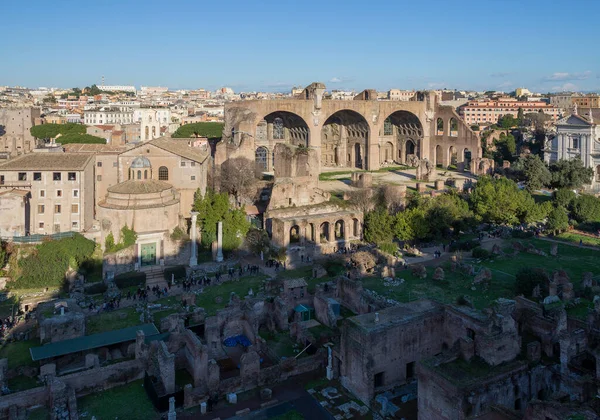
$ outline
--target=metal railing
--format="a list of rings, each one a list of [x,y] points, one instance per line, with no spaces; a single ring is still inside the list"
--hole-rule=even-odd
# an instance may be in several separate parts
[[[40,243],[46,240],[57,240],[69,237],[73,237],[74,233],[75,232],[70,231],[66,232],[61,232],[53,234],[45,235],[37,234],[24,236],[2,237],[1,238],[3,241],[19,243]]]

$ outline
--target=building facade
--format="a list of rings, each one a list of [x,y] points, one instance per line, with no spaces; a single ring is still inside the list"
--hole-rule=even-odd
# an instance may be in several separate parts
[[[38,108],[33,107],[29,108],[4,108],[0,109],[0,158],[8,158],[31,152],[35,148],[36,144],[35,138],[31,135],[30,130],[31,127],[41,122],[40,116],[42,111]]]
[[[30,227],[28,234],[49,234],[70,231],[81,231],[91,228],[94,215],[94,177],[93,156],[88,155],[65,153],[33,153],[12,159],[0,166],[0,189],[16,189],[29,192],[29,216],[25,215],[26,222]]]
[[[510,114],[517,118],[519,109],[522,109],[525,114],[529,113],[542,112],[551,117],[552,121],[556,121],[561,114],[561,109],[555,106],[546,104],[545,102],[531,101],[518,101],[512,98],[504,98],[499,100],[487,101],[470,101],[465,105],[460,108],[459,113],[467,124],[485,124],[490,125],[498,122],[499,117]]]
[[[84,123],[88,125],[125,124],[131,124],[133,121],[133,109],[125,106],[105,106],[101,107],[96,107],[84,110]]]
[[[592,168],[594,172],[592,184],[588,187],[594,191],[600,191],[600,128],[595,122],[596,118],[600,118],[600,113],[594,115],[594,111],[600,111],[600,109],[595,110],[591,108],[587,113],[587,117],[582,116],[577,114],[577,107],[575,107],[574,113],[560,120],[556,124],[556,134],[546,145],[544,151],[544,159],[548,164],[563,159],[568,159],[577,158],[581,159],[585,167]]]

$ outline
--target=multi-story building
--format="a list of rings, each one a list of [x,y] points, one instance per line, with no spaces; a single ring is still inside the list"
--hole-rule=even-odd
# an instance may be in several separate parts
[[[142,92],[140,92],[142,96],[149,95],[161,95],[168,92],[168,87],[157,87],[145,86],[141,86],[140,91]]]
[[[592,184],[588,187],[595,191],[600,191],[600,141],[600,126],[595,123],[595,121],[600,121],[600,109],[595,109],[583,110],[578,114],[576,105],[573,110],[573,114],[559,120],[556,124],[556,135],[549,141],[544,150],[544,158],[547,163],[551,163],[563,159],[571,159],[576,158],[581,159],[585,167],[594,169]]]
[[[30,132],[30,128],[35,125],[41,123],[40,115],[42,111],[38,108],[33,107],[29,108],[16,108],[12,109],[6,108],[0,109],[0,157],[6,158],[30,152],[34,149],[36,144],[35,139]]]
[[[572,104],[576,104],[580,108],[600,108],[600,96],[596,94],[589,94],[591,95],[575,96],[572,97]]]
[[[566,110],[571,110],[573,103],[573,99],[572,101],[573,95],[570,93],[565,93],[563,94],[558,94],[550,96],[550,105],[555,106],[561,109]]]
[[[129,92],[136,93],[136,89],[135,86],[127,85],[110,85],[106,86],[104,85],[100,85],[102,86],[98,86],[98,87],[100,91],[111,92]]]
[[[517,118],[520,107],[525,114],[537,112],[542,112],[548,115],[555,121],[559,118],[561,111],[558,107],[546,104],[545,102],[519,101],[512,98],[501,98],[497,100],[477,101],[470,101],[459,109],[459,112],[467,124],[493,124],[497,122],[500,117],[509,114]]]
[[[98,125],[115,124],[129,124],[133,122],[133,112],[132,108],[124,106],[105,106],[101,107],[95,107],[84,110],[84,123],[87,125]]]
[[[48,234],[69,231],[81,231],[91,227],[94,215],[94,158],[90,155],[66,153],[33,153],[12,159],[0,166],[0,190],[9,189],[30,192],[29,207],[22,208],[26,226],[29,226],[29,234]]]
[[[140,125],[141,141],[146,141],[157,138],[161,136],[161,127],[168,127],[171,121],[171,111],[167,108],[139,108],[134,111],[134,122]]]
[[[396,89],[390,89],[388,92],[387,99],[395,101],[408,101],[415,96],[415,91],[407,91]]]

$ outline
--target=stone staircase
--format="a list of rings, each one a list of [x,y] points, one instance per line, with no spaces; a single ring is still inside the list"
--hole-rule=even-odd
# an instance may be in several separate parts
[[[163,266],[152,266],[143,270],[146,275],[146,285],[151,288],[157,285],[161,288],[167,287],[167,283],[164,278],[163,270]]]

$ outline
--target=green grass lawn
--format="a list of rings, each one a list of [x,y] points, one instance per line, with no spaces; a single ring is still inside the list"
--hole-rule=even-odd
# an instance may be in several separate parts
[[[116,419],[141,420],[150,420],[159,418],[159,414],[155,410],[144,389],[142,380],[137,380],[126,385],[118,387],[102,392],[89,395],[78,399],[77,405],[80,417],[81,419],[83,413],[87,413],[86,419],[95,416],[97,420],[112,420]]]
[[[578,245],[580,240],[582,241],[584,245],[591,246],[600,246],[600,238],[597,237],[595,238],[584,235],[573,233],[566,232],[554,237],[560,241],[570,242]]]
[[[402,270],[396,271],[396,277],[405,279],[405,283],[399,286],[384,286],[382,278],[376,277],[366,277],[362,279],[365,288],[371,289],[384,296],[403,302],[424,298],[431,298],[446,303],[456,303],[458,296],[468,295],[476,309],[486,308],[494,300],[500,297],[514,298],[514,282],[516,273],[523,267],[543,268],[550,274],[559,269],[564,269],[569,276],[576,290],[581,286],[582,274],[587,271],[600,274],[599,266],[597,260],[600,255],[599,251],[558,244],[558,257],[546,257],[522,252],[515,256],[508,256],[498,257],[478,263],[474,262],[475,267],[487,267],[491,269],[493,277],[489,289],[485,290],[481,285],[476,286],[476,290],[471,290],[473,277],[457,272],[451,272],[448,263],[444,264],[445,280],[441,282],[432,279],[435,267],[427,267],[428,276],[424,281],[413,276],[410,270]],[[552,243],[547,241],[532,239],[531,241],[536,248],[541,249],[549,253]],[[522,240],[525,245],[528,240]]]
[[[215,315],[218,310],[224,308],[229,302],[231,292],[235,292],[242,300],[246,295],[251,287],[255,294],[258,292],[266,276],[262,275],[256,275],[254,276],[247,276],[243,277],[239,280],[227,281],[219,285],[212,285],[204,288],[204,292],[196,296],[196,305],[205,309],[208,316]],[[222,299],[221,303],[214,302],[218,296]]]
[[[39,339],[30,339],[32,340],[10,342],[4,345],[0,350],[0,359],[4,358],[8,358],[8,368],[11,369],[21,366],[35,366],[35,362],[32,361],[29,349],[32,347],[36,347],[40,345]]]
[[[141,325],[140,314],[135,311],[135,308],[130,307],[109,312],[105,312],[88,317],[86,323],[86,335],[89,335],[107,331],[115,330],[138,325]]]
[[[33,410],[29,411],[27,418],[29,420],[49,420],[50,418],[50,412],[48,408],[44,407],[40,407]]]
[[[32,378],[22,375],[11,378],[8,382],[9,389],[13,392],[18,392],[26,390],[40,386],[43,384],[38,383],[36,379]]]

